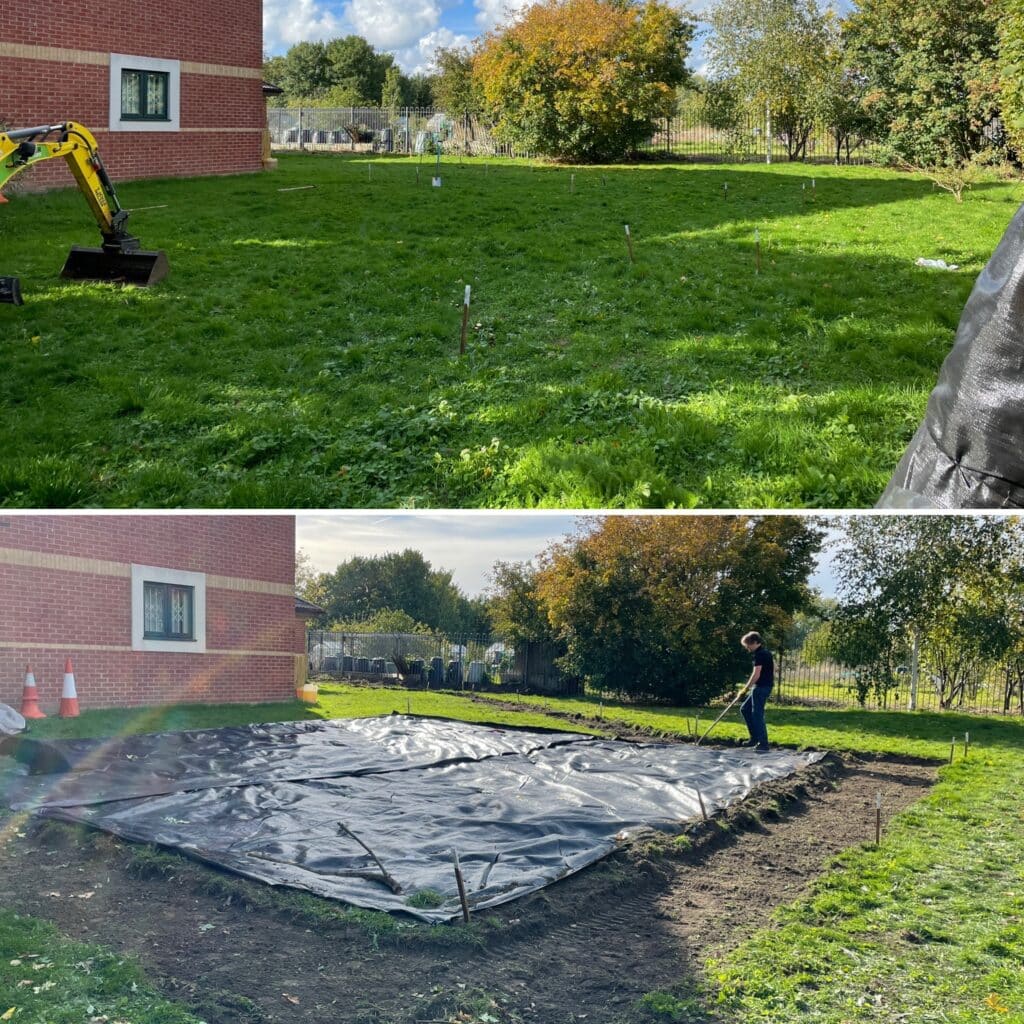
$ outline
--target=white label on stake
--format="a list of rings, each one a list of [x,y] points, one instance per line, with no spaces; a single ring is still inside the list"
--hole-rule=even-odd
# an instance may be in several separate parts
[[[464,304],[467,308],[470,306],[471,290],[471,286],[467,284],[465,288]]]
[[[754,233],[754,238],[755,242],[760,242],[760,237],[759,230],[755,228]]]
[[[628,238],[630,235],[630,227],[627,223],[625,226],[625,233]]]

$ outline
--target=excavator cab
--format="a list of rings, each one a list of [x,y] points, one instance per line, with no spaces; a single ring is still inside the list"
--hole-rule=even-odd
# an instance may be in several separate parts
[[[96,248],[73,246],[60,273],[63,279],[126,284],[147,287],[161,281],[170,270],[164,251],[144,251],[138,239],[127,231],[128,211],[122,208],[113,185],[100,157],[95,139],[87,129],[73,121],[0,133],[0,188],[17,173],[39,161],[56,157],[64,157],[100,228],[103,244]],[[0,303],[19,305],[23,302],[17,277],[0,278]]]

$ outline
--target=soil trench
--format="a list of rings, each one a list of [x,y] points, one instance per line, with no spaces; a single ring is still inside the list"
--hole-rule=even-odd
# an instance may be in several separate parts
[[[690,851],[659,858],[628,850],[532,896],[489,912],[484,947],[453,946],[433,941],[375,948],[368,935],[353,928],[325,926],[274,911],[253,910],[198,889],[195,873],[216,870],[190,863],[179,879],[140,878],[126,868],[129,859],[118,841],[86,842],[69,830],[69,842],[55,844],[52,829],[22,828],[0,851],[0,906],[54,921],[62,933],[135,954],[164,994],[192,1006],[206,1024],[357,1024],[408,1024],[449,1019],[446,1011],[462,994],[477,990],[501,996],[503,1019],[545,1024],[621,1022],[639,997],[653,990],[700,977],[706,957],[732,948],[767,922],[772,908],[793,900],[839,851],[874,839],[874,797],[881,792],[885,819],[923,796],[936,777],[934,764],[831,755],[824,764],[767,787],[724,816],[730,827],[703,826]]]

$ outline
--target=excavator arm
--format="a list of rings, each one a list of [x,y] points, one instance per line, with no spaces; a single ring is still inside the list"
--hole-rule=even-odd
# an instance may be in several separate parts
[[[164,252],[143,252],[137,239],[126,230],[128,211],[122,208],[111,180],[101,159],[95,137],[82,125],[71,121],[53,125],[46,125],[0,133],[0,191],[14,176],[40,161],[61,157],[65,160],[94,217],[102,237],[101,249],[73,246],[62,271],[62,276],[69,279],[129,283],[147,286],[161,280],[169,270]],[[21,304],[20,288],[17,278],[0,278],[0,302]]]

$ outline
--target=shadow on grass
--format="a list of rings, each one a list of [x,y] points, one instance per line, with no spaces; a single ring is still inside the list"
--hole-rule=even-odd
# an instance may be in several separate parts
[[[560,189],[566,169],[451,167],[442,193],[412,184],[413,164],[392,161],[368,184],[362,160],[323,158],[289,161],[284,177],[131,184],[133,205],[166,199],[170,209],[139,214],[135,226],[146,244],[167,249],[173,274],[151,292],[51,284],[51,255],[16,239],[6,272],[24,272],[28,306],[0,312],[7,359],[0,381],[5,456],[0,461],[0,502],[37,507],[96,505],[332,507],[577,505],[582,506],[856,506],[873,504],[913,432],[955,329],[974,274],[938,274],[915,267],[884,208],[902,203],[921,247],[941,229],[962,242],[940,244],[942,255],[979,266],[1010,210],[986,200],[975,204],[969,233],[920,179],[799,167],[577,169],[577,193]],[[77,194],[52,194],[12,204],[14,225],[36,213],[52,247],[84,240],[66,216]],[[468,357],[457,359],[461,290],[468,280],[475,294]],[[629,265],[621,225],[632,224],[638,264]],[[276,188],[311,177],[318,188],[280,195]],[[799,185],[814,175],[818,202],[803,202]],[[761,230],[763,269],[756,273],[753,227]],[[836,225],[846,209],[871,212]],[[727,203],[716,193],[725,179],[731,187]]]

